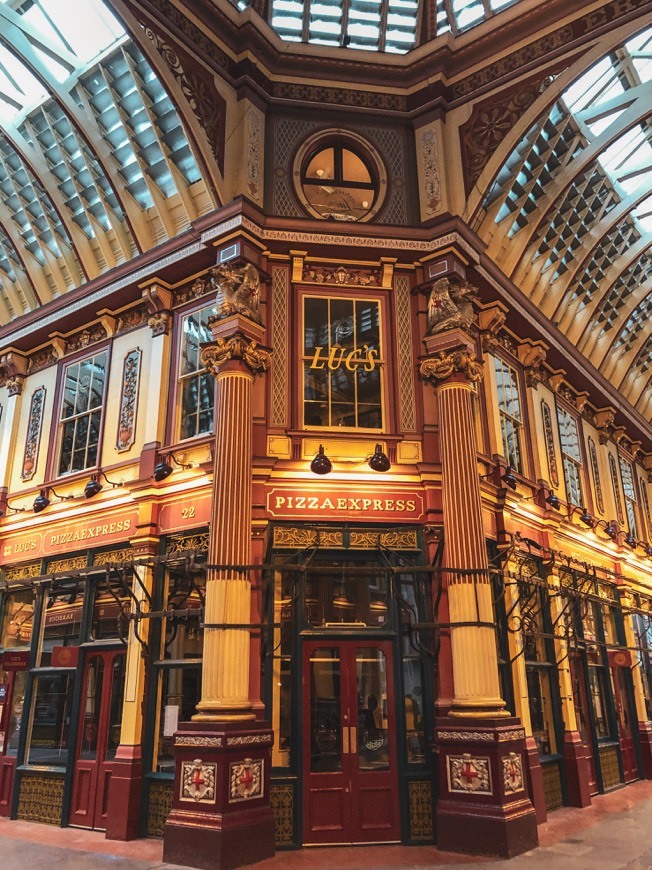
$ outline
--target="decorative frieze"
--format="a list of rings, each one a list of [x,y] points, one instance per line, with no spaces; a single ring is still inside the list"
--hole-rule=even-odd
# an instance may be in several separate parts
[[[200,532],[200,533],[181,535],[176,535],[169,538],[166,545],[166,557],[184,554],[189,551],[204,552],[208,551],[208,532]]]
[[[237,735],[227,738],[227,745],[230,746],[257,745],[271,745],[272,737],[270,733],[264,734]]]
[[[468,731],[437,731],[437,741],[472,742],[494,742],[494,736],[492,732]]]
[[[205,763],[200,759],[195,759],[194,761],[181,761],[181,779],[179,800],[187,802],[215,804],[215,793],[216,763]]]
[[[248,758],[241,762],[230,762],[229,767],[229,803],[264,797],[264,759],[253,760]]]
[[[448,787],[450,792],[465,793],[493,794],[491,781],[490,762],[489,757],[476,757],[467,752],[459,756],[447,756]]]
[[[358,269],[350,270],[343,266],[329,267],[316,266],[304,263],[301,280],[306,283],[316,283],[322,285],[332,284],[339,286],[370,286],[377,287],[381,285],[381,270]]]
[[[134,444],[135,438],[137,405],[142,355],[142,351],[137,348],[128,353],[125,357],[123,365],[123,374],[117,437],[116,444],[116,451],[121,452],[127,450]]]
[[[41,563],[39,561],[24,564],[4,567],[3,572],[3,579],[9,583],[14,583],[23,581],[41,576]]]
[[[46,393],[45,387],[40,387],[34,391],[31,399],[29,416],[21,479],[30,480],[34,475],[36,471]]]
[[[99,565],[119,564],[132,561],[134,557],[134,550],[131,548],[124,548],[122,549],[104,551],[94,554],[92,562],[94,566]]]
[[[48,367],[57,363],[60,357],[55,347],[51,345],[32,354],[28,360],[27,371],[28,374],[34,374]]]
[[[181,735],[175,738],[175,746],[187,746],[200,747],[221,748],[223,745],[223,739],[220,737],[185,735]]]

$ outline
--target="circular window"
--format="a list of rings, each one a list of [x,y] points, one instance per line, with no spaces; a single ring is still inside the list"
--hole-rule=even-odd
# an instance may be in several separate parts
[[[367,221],[377,214],[383,202],[387,186],[387,176],[382,162],[376,152],[360,137],[341,131],[329,131],[329,133],[321,133],[307,141],[298,152],[295,162],[294,175],[296,191],[303,205],[310,214],[316,217],[341,221]]]

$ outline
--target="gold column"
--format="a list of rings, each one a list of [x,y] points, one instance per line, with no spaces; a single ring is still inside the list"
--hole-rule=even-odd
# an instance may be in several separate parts
[[[462,569],[470,573],[446,573],[450,619],[454,696],[449,715],[461,717],[485,717],[508,716],[500,691],[492,596],[484,531],[477,459],[477,448],[472,405],[472,384],[482,379],[482,367],[474,358],[471,341],[459,330],[451,330],[444,334],[426,338],[426,345],[431,356],[421,362],[421,376],[434,381],[438,403],[439,435],[442,470],[442,495],[445,536],[443,568]]]
[[[213,503],[208,556],[209,564],[235,566],[251,564],[252,391],[255,375],[267,369],[270,361],[270,352],[259,347],[252,337],[261,338],[263,328],[241,316],[234,316],[213,325],[215,342],[202,350],[202,362],[216,377],[215,432]],[[202,696],[193,719],[197,721],[245,721],[255,719],[249,694],[250,640],[248,626],[250,622],[250,581],[246,572],[231,567],[207,571],[202,678]]]

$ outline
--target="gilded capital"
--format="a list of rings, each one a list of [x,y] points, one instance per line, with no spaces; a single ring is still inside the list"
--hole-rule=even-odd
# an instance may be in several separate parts
[[[271,361],[271,355],[269,351],[258,346],[256,341],[250,340],[240,333],[226,339],[220,337],[214,342],[203,347],[201,353],[201,361],[213,375],[217,375],[219,368],[231,360],[241,360],[251,371],[255,375],[268,369]]]
[[[474,353],[462,349],[449,352],[443,351],[422,361],[420,368],[420,373],[423,378],[442,382],[455,373],[461,373],[471,382],[477,382],[483,378],[483,369],[482,364],[476,361]]]

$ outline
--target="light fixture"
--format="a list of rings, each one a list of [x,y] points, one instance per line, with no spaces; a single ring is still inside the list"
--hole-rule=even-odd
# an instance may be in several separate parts
[[[501,474],[501,479],[506,486],[511,489],[515,490],[517,486],[517,480],[514,474],[514,472],[511,466],[507,466]]]
[[[550,492],[545,501],[551,508],[557,511],[561,510],[561,502],[557,495],[553,492]]]
[[[176,459],[174,453],[170,453],[165,456],[165,458],[161,457],[159,463],[154,467],[153,477],[156,482],[160,482],[167,478],[172,473],[174,469],[170,462],[171,459],[178,467],[187,469],[192,467],[192,463],[183,463]]]
[[[371,469],[378,472],[386,472],[392,467],[389,459],[382,449],[382,445],[378,442],[375,446],[375,451],[369,460],[368,464]]]
[[[49,506],[50,502],[47,493],[47,489],[41,489],[38,495],[35,499],[33,506],[34,513],[40,513]]]
[[[310,469],[314,474],[324,475],[330,473],[332,470],[332,464],[329,458],[326,456],[323,445],[320,444],[318,450],[317,454],[310,463]]]
[[[123,481],[118,482],[110,480],[103,471],[99,471],[99,472],[92,474],[84,489],[84,494],[86,498],[91,498],[98,494],[103,488],[103,484],[97,479],[100,475],[114,488],[116,488],[124,485]]]
[[[618,535],[618,529],[614,522],[615,521],[609,521],[604,530],[606,535],[610,538],[615,541]]]
[[[630,548],[635,549],[637,546],[637,540],[630,531],[624,539],[624,543],[627,544]]]
[[[648,557],[652,557],[652,544],[648,543],[645,547],[645,553]]]
[[[584,523],[591,528],[595,527],[596,522],[592,516],[585,507],[582,507],[582,512],[579,518]]]

